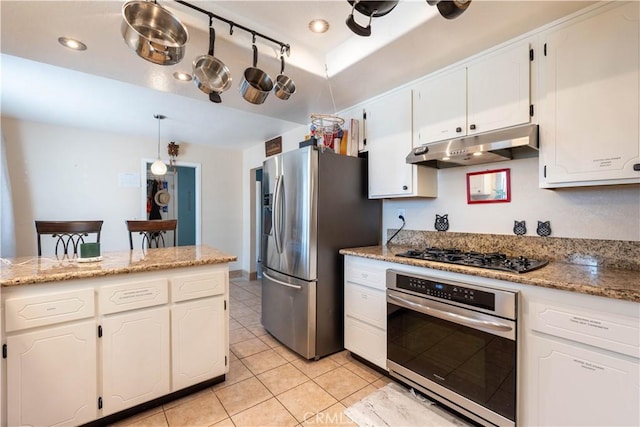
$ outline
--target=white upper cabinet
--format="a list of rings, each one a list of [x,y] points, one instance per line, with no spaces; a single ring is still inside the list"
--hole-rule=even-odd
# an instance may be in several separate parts
[[[639,18],[640,2],[631,2],[620,5],[614,4],[581,16],[551,29],[542,35],[542,42],[547,54],[541,57],[541,88],[545,96],[540,118],[541,145],[540,174],[540,187],[554,187],[635,183],[640,182],[640,141],[639,137],[640,69],[640,27]]]
[[[414,147],[415,146],[465,135],[467,126],[466,107],[466,68],[464,67],[453,71],[427,79],[413,90]]]
[[[467,134],[470,135],[527,123],[530,121],[530,49],[529,43],[519,43],[469,64],[467,68]]]
[[[406,157],[412,149],[412,111],[411,92],[408,88],[385,96],[365,106],[366,116],[365,127],[368,150],[369,198],[404,197],[437,197],[437,189],[436,185],[437,171],[433,169],[407,164]]]
[[[516,44],[486,55],[459,68],[428,78],[416,86],[413,91],[413,115],[414,147],[438,141],[480,133],[530,122],[530,48],[527,42]]]

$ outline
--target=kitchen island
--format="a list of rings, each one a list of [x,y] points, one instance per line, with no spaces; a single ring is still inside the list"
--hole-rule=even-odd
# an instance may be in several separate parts
[[[45,257],[26,257],[0,260],[0,282],[2,297],[2,339],[4,359],[2,381],[2,425],[76,425],[93,422],[103,423],[224,380],[228,367],[228,263],[235,261],[236,257],[207,246],[179,247],[104,253],[100,262],[83,262],[77,258],[59,260]]]

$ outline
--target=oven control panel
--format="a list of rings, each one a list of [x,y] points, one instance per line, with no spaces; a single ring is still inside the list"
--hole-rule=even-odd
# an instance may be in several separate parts
[[[423,278],[403,275],[399,273],[396,277],[395,287],[418,293],[439,299],[458,302],[467,305],[494,311],[495,309],[495,293],[471,288],[460,285],[454,285]]]

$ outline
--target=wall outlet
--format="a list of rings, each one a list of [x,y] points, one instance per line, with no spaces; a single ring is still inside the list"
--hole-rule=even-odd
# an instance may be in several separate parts
[[[397,209],[397,217],[398,219],[401,215],[406,221],[405,209]]]

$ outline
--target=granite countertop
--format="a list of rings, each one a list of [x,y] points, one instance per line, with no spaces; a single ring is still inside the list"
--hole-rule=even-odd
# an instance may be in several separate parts
[[[472,275],[523,284],[576,292],[636,302],[640,302],[640,273],[636,271],[556,262],[551,262],[546,266],[534,271],[521,274],[436,262],[397,257],[394,255],[415,248],[406,246],[372,246],[368,247],[341,249],[340,253],[344,255],[350,255],[390,262]]]
[[[102,253],[102,260],[97,262],[78,262],[76,258],[60,260],[48,257],[21,257],[9,259],[0,258],[0,283],[2,287],[98,277],[121,274],[152,271],[184,267],[227,263],[236,261],[237,257],[207,246],[183,246],[166,248]]]

